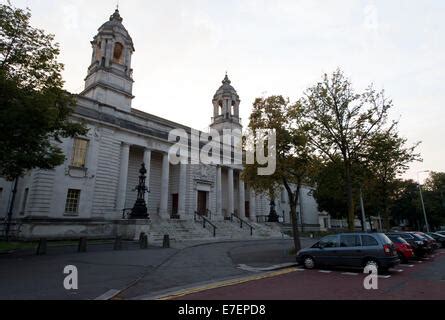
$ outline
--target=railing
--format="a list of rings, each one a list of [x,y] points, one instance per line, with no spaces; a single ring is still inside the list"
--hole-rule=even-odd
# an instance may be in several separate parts
[[[202,220],[203,228],[206,229],[206,225],[208,224],[209,225],[213,228],[213,237],[216,237],[216,232],[217,228],[209,219],[202,215],[201,215],[197,212],[195,212],[194,217],[195,222],[198,222],[200,218]]]
[[[243,229],[243,226],[246,225],[250,228],[250,233],[252,237],[253,235],[253,231],[256,229],[253,226],[246,221],[242,219],[236,215],[235,214],[231,214],[231,219],[232,223],[234,219],[235,218],[240,221],[240,228]]]

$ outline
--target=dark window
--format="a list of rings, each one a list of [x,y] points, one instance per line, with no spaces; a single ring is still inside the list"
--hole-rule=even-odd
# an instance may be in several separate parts
[[[78,214],[79,207],[80,197],[81,190],[69,189],[67,195],[65,210],[66,215],[67,214],[76,215]]]
[[[319,242],[319,246],[322,247],[326,248],[337,247],[337,236],[328,236],[324,238]]]
[[[363,234],[362,239],[363,246],[368,247],[374,246],[378,246],[378,241],[373,237],[368,235],[364,235]]]
[[[344,235],[340,237],[340,246],[343,247],[356,247],[361,246],[360,236],[358,235]]]

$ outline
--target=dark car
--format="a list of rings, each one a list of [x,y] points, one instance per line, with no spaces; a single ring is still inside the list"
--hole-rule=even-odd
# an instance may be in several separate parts
[[[439,232],[435,232],[441,235],[444,235],[445,237],[445,231],[437,231]]]
[[[426,241],[427,245],[427,249],[429,254],[433,253],[436,248],[437,250],[437,244],[435,240],[431,237],[422,232],[413,232],[414,235],[419,237],[424,241]]]
[[[444,235],[437,233],[428,233],[428,235],[435,239],[436,242],[443,248],[445,248],[445,235]]]
[[[409,232],[400,232],[396,233],[389,233],[386,235],[391,236],[395,236],[400,237],[406,241],[410,244],[414,251],[415,256],[418,258],[422,258],[426,256],[430,249],[429,249],[427,241],[426,241],[419,236],[413,233]]]
[[[343,234],[327,236],[310,248],[301,250],[297,256],[297,262],[308,269],[312,269],[318,266],[322,266],[363,268],[369,265],[375,265],[381,272],[400,264],[400,260],[398,256],[394,245],[390,239],[383,233],[346,233]]]

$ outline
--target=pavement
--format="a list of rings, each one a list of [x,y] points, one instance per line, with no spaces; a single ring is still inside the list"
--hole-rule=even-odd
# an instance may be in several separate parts
[[[0,255],[0,300],[47,300],[140,299],[150,297],[157,297],[167,293],[207,283],[212,283],[252,275],[252,272],[259,273],[269,269],[288,267],[294,263],[294,259],[289,253],[293,245],[292,240],[278,239],[274,240],[230,241],[213,243],[193,242],[186,242],[175,245],[170,249],[152,247],[142,251],[132,244],[122,251],[112,251],[112,245],[90,246],[88,253],[76,253],[76,247],[50,248],[46,256],[36,256],[31,252],[20,252],[10,255]],[[79,284],[78,290],[67,291],[62,284],[66,276],[62,273],[67,265],[72,265],[78,268]],[[312,239],[302,239],[303,246],[309,246],[316,241]]]

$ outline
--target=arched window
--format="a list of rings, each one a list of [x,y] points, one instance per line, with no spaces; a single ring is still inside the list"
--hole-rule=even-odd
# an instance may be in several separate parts
[[[117,42],[118,43],[115,43],[113,55],[113,61],[116,63],[123,64],[123,60],[124,54],[123,56],[124,47],[121,43]]]

